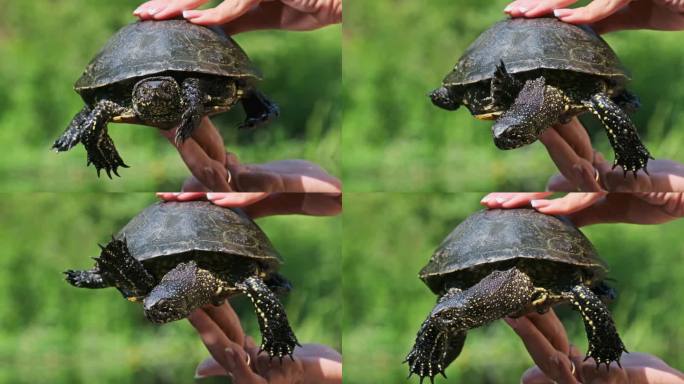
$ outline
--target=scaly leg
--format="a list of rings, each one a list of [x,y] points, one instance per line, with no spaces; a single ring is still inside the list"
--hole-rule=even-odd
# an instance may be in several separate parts
[[[254,89],[252,89],[247,91],[241,100],[242,105],[246,115],[246,119],[240,126],[240,128],[255,128],[268,123],[278,117],[280,112],[278,106],[266,98],[266,96]]]
[[[112,286],[106,282],[105,282],[98,268],[93,268],[89,270],[68,270],[64,272],[66,276],[66,280],[72,285],[81,288],[88,288],[92,289],[105,288]]]
[[[626,113],[608,97],[603,94],[595,94],[586,104],[590,109],[601,121],[607,133],[611,145],[615,152],[615,158],[613,168],[618,165],[622,167],[625,177],[628,171],[632,171],[635,177],[638,170],[643,169],[647,173],[647,165],[649,158],[653,158],[639,137],[636,127]]]
[[[184,110],[181,119],[181,123],[176,132],[175,141],[176,145],[180,145],[191,136],[194,130],[200,125],[201,119],[204,114],[203,98],[203,93],[200,87],[200,81],[196,78],[186,78],[182,84],[182,103]]]
[[[433,379],[435,375],[442,373],[450,361],[456,358],[465,338],[465,331],[475,328],[495,320],[520,311],[532,301],[538,292],[527,275],[516,268],[503,271],[495,271],[465,291],[449,291],[446,297],[440,300],[424,323],[417,336],[415,344],[407,358],[410,368],[410,373],[416,373],[421,377],[421,381],[426,377]]]
[[[84,106],[81,111],[74,116],[66,130],[63,133],[55,142],[52,147],[54,149],[59,152],[67,151],[80,142],[83,128],[82,129],[83,124],[90,114],[91,110],[88,106]]]
[[[271,358],[278,357],[282,363],[283,356],[289,355],[291,359],[295,346],[300,345],[290,326],[283,306],[275,295],[262,280],[253,276],[246,279],[241,283],[236,286],[249,297],[255,307],[258,321],[262,337],[262,343],[260,349],[267,352]]]
[[[587,354],[587,360],[590,356],[595,359],[598,368],[601,364],[605,364],[607,370],[612,361],[616,361],[619,367],[620,363],[619,360],[623,351],[627,352],[623,343],[619,336],[611,315],[607,307],[598,296],[593,293],[591,289],[583,285],[576,285],[567,295],[573,305],[580,313],[584,321],[586,331],[589,342],[589,348]]]
[[[139,301],[150,292],[155,285],[154,277],[143,267],[142,263],[133,257],[130,253],[125,239],[121,240],[113,239],[105,246],[100,245],[101,253],[99,257],[95,258],[96,266],[105,281],[111,282],[122,294],[125,298],[131,301]]]
[[[118,176],[117,170],[119,166],[127,168],[128,166],[123,162],[107,132],[107,123],[115,116],[123,112],[124,108],[113,102],[108,100],[100,100],[81,124],[81,133],[80,138],[88,154],[88,165],[94,164],[99,178],[101,168],[105,170],[107,174],[111,179],[111,172]]]

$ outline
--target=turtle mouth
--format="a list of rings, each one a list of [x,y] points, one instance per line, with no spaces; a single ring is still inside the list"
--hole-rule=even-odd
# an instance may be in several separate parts
[[[162,301],[163,302],[158,302],[150,306],[146,305],[145,306],[144,312],[147,319],[154,323],[161,324],[170,322],[182,319],[188,316],[190,311],[182,309],[170,302]]]

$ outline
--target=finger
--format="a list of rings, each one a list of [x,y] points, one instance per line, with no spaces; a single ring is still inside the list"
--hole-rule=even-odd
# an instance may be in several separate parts
[[[543,199],[553,194],[550,192],[534,192],[532,193],[517,193],[512,197],[508,200],[502,204],[502,208],[506,208],[508,209],[512,208],[516,208],[528,206],[532,200]]]
[[[195,131],[193,132],[192,137],[208,155],[211,158],[225,165],[226,157],[226,153],[223,139],[218,130],[208,117],[205,117]]]
[[[593,162],[594,152],[589,135],[584,127],[577,118],[573,118],[567,123],[554,126],[554,128],[564,140],[573,150],[576,155],[590,162]]]
[[[570,353],[570,346],[565,328],[553,310],[551,309],[544,314],[532,313],[525,315],[534,325],[549,341],[556,350],[566,353],[569,357]]]
[[[515,195],[515,193],[499,192],[488,193],[484,198],[481,199],[480,204],[485,206],[490,209],[494,209],[501,208],[501,206]]]
[[[571,364],[567,353],[555,349],[548,339],[538,330],[530,320],[525,317],[520,317],[516,319],[506,318],[505,320],[522,340],[531,357],[543,372],[551,379],[559,383],[577,383],[571,372]]]
[[[142,20],[148,20],[152,18],[154,14],[167,7],[167,2],[162,0],[153,0],[144,3],[134,10],[133,14],[138,17]]]
[[[225,24],[243,15],[255,6],[259,4],[261,0],[226,0],[214,8],[203,10],[189,10],[183,12],[183,17],[193,23],[203,25],[216,25]]]
[[[544,0],[539,2],[536,6],[534,6],[528,11],[524,13],[524,16],[530,18],[537,17],[550,14],[556,9],[566,7],[575,3],[578,0]]]
[[[195,379],[199,379],[216,376],[226,376],[227,374],[226,369],[212,357],[208,357],[201,362],[196,369],[195,374]]]
[[[201,200],[205,199],[206,195],[206,193],[202,192],[184,192],[177,194],[177,196],[176,197],[178,201],[190,201]]]
[[[224,353],[226,357],[228,371],[229,370],[233,377],[233,381],[237,384],[250,384],[265,383],[265,380],[253,372],[251,368],[247,363],[247,352],[242,347],[235,343],[231,343],[231,346],[225,349]]]
[[[607,194],[599,191],[594,193],[569,193],[565,196],[560,198],[549,200],[535,200],[531,202],[532,207],[539,211],[539,212],[551,215],[569,215],[585,209],[593,205],[605,196]]]
[[[225,349],[230,346],[230,341],[220,328],[201,308],[192,312],[188,317],[188,319],[195,329],[196,329],[207,349],[215,360],[219,362],[222,366],[226,367],[227,365]]]
[[[221,329],[228,338],[239,345],[243,346],[245,339],[245,335],[238,316],[230,304],[226,300],[222,305],[218,306],[208,305],[203,308],[204,310]]]
[[[545,375],[540,368],[535,365],[523,373],[521,380],[521,384],[554,384],[556,383]]]
[[[230,191],[231,188],[227,181],[227,170],[222,162],[218,162],[210,158],[204,150],[191,138],[182,143],[177,147],[182,159],[195,177],[204,185],[212,191]]]
[[[217,205],[225,207],[244,207],[255,203],[267,197],[269,193],[261,192],[246,193],[242,192],[233,192],[231,193],[208,193],[206,196],[208,200]]]
[[[585,6],[572,9],[565,8],[555,10],[554,15],[562,21],[575,24],[590,24],[601,20],[616,12],[629,3],[630,0],[594,0]]]
[[[154,14],[153,17],[156,20],[161,20],[173,18],[177,17],[181,15],[183,11],[187,10],[194,9],[208,2],[208,0],[176,0],[170,2],[165,8],[161,9]]]
[[[278,1],[271,2],[263,2],[256,8],[240,17],[237,18],[224,26],[225,31],[230,35],[235,35],[244,32],[256,30],[271,29],[279,29],[299,31],[303,31],[315,29],[341,22],[341,7],[331,11],[322,11],[315,13],[302,12],[284,4]]]
[[[546,148],[546,150],[558,169],[564,177],[574,185],[579,186],[582,182],[574,165],[583,164],[582,158],[578,156],[572,148],[555,129],[551,128],[544,131],[539,137],[539,139]]]
[[[156,195],[159,198],[165,201],[176,201],[177,199],[178,192],[157,192]]]
[[[518,0],[508,6],[503,11],[513,17],[521,17],[525,15],[525,13],[535,7],[539,2],[539,0]]]

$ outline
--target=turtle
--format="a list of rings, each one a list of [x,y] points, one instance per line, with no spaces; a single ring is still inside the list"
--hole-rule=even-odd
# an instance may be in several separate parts
[[[643,169],[646,173],[648,160],[653,158],[641,140],[636,127],[628,115],[640,106],[639,98],[624,87],[630,78],[616,54],[607,43],[588,26],[568,24],[555,18],[544,17],[535,19],[509,18],[498,22],[485,31],[470,45],[452,70],[444,79],[441,86],[428,94],[433,104],[447,110],[456,110],[463,104],[475,118],[487,120],[496,120],[492,127],[494,142],[497,147],[504,150],[517,148],[534,142],[546,128],[558,123],[566,123],[573,117],[589,111],[598,117],[606,131],[615,155],[613,167],[621,166],[625,175],[630,171],[636,176],[638,170]]]
[[[229,110],[240,101],[247,116],[240,128],[253,128],[267,123],[279,115],[279,107],[255,88],[256,81],[261,79],[260,73],[240,46],[219,28],[199,26],[183,20],[139,21],[122,27],[92,60],[73,87],[86,104],[73,118],[64,132],[54,143],[53,149],[59,152],[69,150],[81,141],[87,152],[88,165],[93,164],[99,176],[103,168],[111,179],[111,172],[118,176],[118,167],[128,167],[120,157],[106,129],[109,122],[142,124],[168,130],[178,127],[175,137],[176,145],[184,142],[199,125],[203,116],[212,115]]]
[[[607,369],[614,360],[620,366],[620,358],[625,348],[606,304],[615,298],[616,292],[606,281],[607,267],[589,240],[567,218],[547,215],[528,208],[483,210],[470,215],[453,230],[440,245],[419,275],[423,282],[440,298],[418,331],[414,346],[406,358],[411,373],[419,375],[421,382],[426,376],[432,381],[437,374],[445,375],[444,370],[462,351],[467,331],[507,316],[518,317],[534,311],[543,313],[556,304],[569,303],[581,314],[589,342],[587,357],[595,358],[596,365],[605,364]]]
[[[128,300],[142,303],[146,318],[154,323],[163,324],[184,318],[197,308],[209,304],[220,305],[226,298],[244,293],[254,305],[262,338],[261,349],[273,357],[291,356],[296,345],[300,345],[290,326],[286,313],[276,294],[288,292],[292,286],[288,280],[276,271],[283,261],[264,232],[241,210],[220,207],[206,201],[188,202],[160,202],[146,208],[132,219],[105,245],[100,245],[101,251],[99,257],[95,258],[95,266],[88,270],[68,270],[64,272],[68,283],[79,288],[99,289],[114,287]]]

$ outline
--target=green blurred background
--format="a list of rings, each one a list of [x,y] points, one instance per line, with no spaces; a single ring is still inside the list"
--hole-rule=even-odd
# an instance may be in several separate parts
[[[120,171],[122,177],[109,180],[106,176],[98,180],[93,166],[86,168],[86,154],[81,144],[69,152],[57,154],[49,149],[84,103],[72,88],[87,64],[116,30],[135,20],[131,13],[143,0],[36,0],[30,1],[0,0],[0,116],[0,141],[3,145],[0,161],[0,179],[13,182],[2,184],[1,191],[140,191],[179,190],[182,182],[189,174],[176,151],[154,128],[112,124],[109,130],[124,160],[131,168]],[[341,71],[340,26],[335,26],[312,32],[259,31],[239,35],[235,38],[265,75],[259,88],[281,106],[281,117],[267,127],[254,131],[239,131],[235,128],[243,118],[242,108],[238,108],[213,119],[224,137],[227,149],[238,154],[243,162],[261,162],[292,158],[300,158],[316,162],[335,175],[339,175],[338,163],[341,119]]]
[[[0,383],[192,383],[196,365],[209,354],[188,321],[178,321],[161,326],[153,325],[144,318],[141,306],[125,301],[115,289],[91,290],[74,288],[65,282],[61,271],[71,268],[90,268],[94,262],[89,258],[99,254],[97,243],[104,243],[138,212],[156,200],[152,194],[35,193],[31,194],[0,194],[0,242],[2,249],[0,260]],[[339,306],[341,301],[340,218],[324,218],[297,216],[274,216],[257,220],[286,260],[281,272],[293,282],[294,290],[283,300],[291,323],[300,341],[322,343],[341,351]],[[231,300],[242,321],[245,330],[259,342],[260,338],[253,308],[247,299],[239,297]]]
[[[428,261],[433,251],[453,228],[466,217],[480,208],[481,193],[457,194],[348,193],[345,197],[343,248],[344,309],[343,332],[345,383],[418,383],[416,376],[407,382],[408,366],[401,363],[412,346],[419,327],[435,304],[436,298],[417,276],[419,271]],[[684,244],[681,239],[684,228],[684,219],[658,226],[616,225],[596,225],[582,229],[611,268],[608,276],[616,280],[612,283],[618,291],[618,299],[610,305],[620,334],[628,350],[654,354],[680,370],[684,367],[684,314],[681,310],[684,305],[684,264]],[[503,321],[498,321],[470,332],[462,354],[446,371],[449,380],[438,377],[436,383],[518,383],[523,372],[533,364],[521,341]],[[570,341],[584,352],[588,348],[583,325],[578,313],[563,305],[556,310],[568,331]]]
[[[510,1],[450,0],[413,1],[409,0],[376,0],[372,1],[350,1],[346,3],[343,36],[343,94],[345,106],[342,138],[344,151],[342,172],[346,191],[424,191],[543,190],[549,176],[557,172],[541,143],[510,151],[501,151],[494,146],[490,130],[491,122],[476,121],[465,108],[450,112],[433,107],[426,94],[438,86],[468,45],[483,31],[495,22],[504,18],[503,8]],[[624,31],[604,36],[633,74],[629,88],[641,97],[642,107],[633,118],[645,143],[655,158],[670,158],[684,163],[684,153],[681,149],[684,138],[684,52],[681,48],[682,32]],[[613,154],[604,131],[593,117],[587,116],[588,127],[594,146],[612,162]]]

